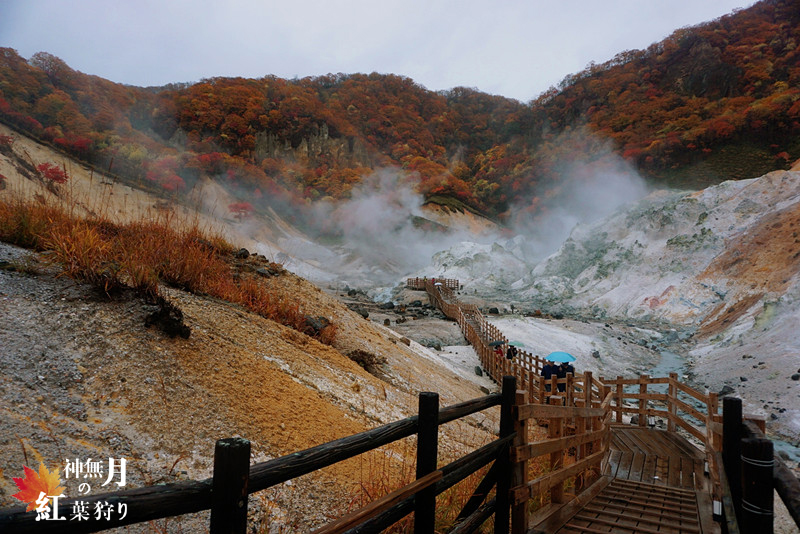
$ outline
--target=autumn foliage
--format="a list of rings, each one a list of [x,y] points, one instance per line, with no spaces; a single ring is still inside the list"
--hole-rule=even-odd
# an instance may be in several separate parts
[[[399,167],[415,178],[418,191],[428,198],[447,196],[484,213],[503,217],[511,205],[536,210],[542,199],[558,195],[563,181],[559,163],[573,159],[576,153],[591,161],[610,149],[655,182],[678,185],[692,181],[706,184],[732,178],[749,178],[777,168],[785,168],[800,156],[800,4],[789,0],[763,0],[748,8],[692,28],[683,28],[643,50],[624,51],[604,63],[592,63],[526,104],[464,87],[433,93],[403,75],[333,74],[289,81],[271,75],[259,79],[217,78],[147,89],[125,86],[75,71],[60,59],[41,51],[27,61],[10,48],[0,49],[0,121],[131,182],[177,194],[188,193],[201,178],[216,179],[240,198],[265,200],[300,207],[320,199],[345,199],[364,176],[381,166]]]
[[[51,182],[59,184],[67,183],[69,177],[64,169],[54,164],[48,163],[43,163],[36,166],[36,169],[42,177]]]

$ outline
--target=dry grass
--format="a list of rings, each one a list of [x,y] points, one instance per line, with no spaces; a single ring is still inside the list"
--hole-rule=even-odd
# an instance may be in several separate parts
[[[56,262],[61,265],[65,274],[77,280],[88,282],[110,296],[123,289],[131,288],[147,299],[154,300],[159,296],[159,284],[165,284],[198,294],[205,294],[238,304],[258,314],[317,338],[324,343],[330,344],[335,340],[336,328],[332,323],[319,331],[310,329],[298,303],[275,298],[252,273],[238,273],[234,260],[234,247],[221,238],[203,230],[196,225],[180,225],[171,213],[160,213],[152,219],[126,224],[116,224],[101,216],[86,219],[78,217],[62,206],[41,201],[7,198],[0,200],[0,240],[47,253]]]
[[[403,440],[381,454],[360,455],[360,481],[351,498],[349,508],[344,513],[353,512],[388,494],[414,482],[416,478],[415,470],[416,439],[412,437]],[[436,519],[435,532],[448,532],[454,525],[457,517],[489,470],[487,465],[436,497]],[[413,514],[410,514],[382,532],[398,534],[406,534],[414,532]],[[449,450],[448,443],[439,441],[445,450],[440,451],[439,466],[442,466],[463,456],[472,450]],[[491,532],[492,522],[490,518],[479,532]],[[485,501],[490,500],[493,496],[493,490]]]

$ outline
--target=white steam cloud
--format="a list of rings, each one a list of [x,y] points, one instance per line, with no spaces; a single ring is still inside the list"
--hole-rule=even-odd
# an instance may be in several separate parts
[[[594,222],[611,214],[619,208],[643,198],[650,192],[644,180],[630,164],[605,146],[601,152],[593,151],[591,155],[582,152],[571,154],[569,159],[556,164],[556,169],[560,178],[548,197],[547,192],[543,192],[544,199],[535,213],[526,213],[522,209],[518,210],[522,215],[512,218],[511,223],[515,231],[526,239],[526,260],[536,262],[540,261],[557,250],[567,238],[576,225]]]
[[[423,209],[424,198],[414,190],[415,180],[399,169],[382,169],[365,178],[359,186],[353,189],[351,199],[337,203],[319,203],[316,207],[315,218],[318,227],[334,231],[340,238],[340,262],[328,262],[327,268],[337,272],[343,280],[351,281],[358,286],[358,273],[369,274],[370,280],[376,284],[394,284],[407,275],[428,265],[434,253],[450,247],[464,239],[474,240],[481,237],[464,231],[455,231],[440,227],[428,219]]]

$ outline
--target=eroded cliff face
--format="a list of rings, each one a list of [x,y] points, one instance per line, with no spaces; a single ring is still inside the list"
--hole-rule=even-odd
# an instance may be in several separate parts
[[[256,159],[260,160],[264,158],[291,159],[305,165],[317,163],[323,156],[328,160],[342,166],[359,167],[370,167],[383,161],[378,155],[370,152],[361,140],[354,138],[330,136],[327,124],[323,123],[315,126],[316,133],[298,140],[282,139],[274,133],[263,131],[256,134],[255,155]]]

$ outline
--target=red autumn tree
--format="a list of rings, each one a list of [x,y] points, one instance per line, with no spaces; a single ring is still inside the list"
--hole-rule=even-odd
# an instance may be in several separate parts
[[[241,221],[242,219],[250,216],[253,210],[253,206],[248,202],[237,202],[229,205],[228,207],[231,212],[235,215],[237,219]]]
[[[62,184],[68,182],[69,176],[65,170],[51,163],[44,163],[37,166],[36,168],[42,177],[54,183]]]

